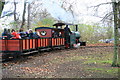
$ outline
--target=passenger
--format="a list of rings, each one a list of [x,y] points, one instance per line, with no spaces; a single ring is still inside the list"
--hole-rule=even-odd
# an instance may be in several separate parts
[[[14,37],[11,38],[13,39],[21,39],[19,32],[18,34],[13,28],[11,32],[13,33],[11,33]]]
[[[55,32],[56,31],[52,30],[52,37],[55,37]]]
[[[62,33],[60,31],[59,33],[59,37],[62,37]]]
[[[40,36],[39,32],[37,32],[36,28],[35,31],[33,35],[34,38],[40,38]]]
[[[12,34],[10,32],[10,29],[8,29],[8,33]]]
[[[28,29],[25,33],[26,35],[26,39],[29,39],[29,31]]]
[[[8,31],[8,37],[10,40],[13,36],[13,34],[12,36],[9,28]]]
[[[22,39],[25,39],[26,38],[26,34],[25,31],[24,33],[22,28],[21,30],[20,28],[19,33]]]
[[[8,37],[8,32],[6,28],[4,28],[4,32],[2,34],[2,38],[4,39],[8,39],[7,35]]]
[[[9,31],[10,31],[10,29],[6,30],[8,29],[4,28],[4,32],[2,34],[2,39],[11,39],[12,36]]]
[[[33,39],[34,37],[33,38],[33,33],[32,29],[29,29],[29,39]]]
[[[52,37],[58,37],[58,32],[54,31],[53,29],[52,31]]]
[[[55,33],[55,37],[59,37],[59,32],[55,31],[54,35]]]

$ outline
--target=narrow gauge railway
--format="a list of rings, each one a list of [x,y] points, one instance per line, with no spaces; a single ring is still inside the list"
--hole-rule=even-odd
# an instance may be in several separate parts
[[[28,54],[36,52],[43,50],[52,50],[57,48],[61,49],[59,48],[71,48],[76,47],[79,43],[80,45],[78,46],[85,46],[86,44],[86,42],[82,42],[78,39],[80,39],[80,33],[78,31],[78,25],[63,23],[57,23],[52,26],[54,26],[57,28],[45,27],[39,27],[34,29],[40,34],[40,38],[34,39],[1,39],[0,42],[1,43],[0,46],[1,46],[0,48],[2,59],[2,60],[7,59],[9,59],[11,57],[18,57],[25,54]],[[75,31],[71,32],[68,27],[70,25],[76,26],[75,27]],[[62,26],[64,25],[68,28],[65,29],[65,27],[63,30]]]

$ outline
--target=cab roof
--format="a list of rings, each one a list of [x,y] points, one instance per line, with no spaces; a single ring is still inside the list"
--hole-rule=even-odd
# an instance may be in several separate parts
[[[65,23],[56,23],[52,26],[58,26],[69,25],[75,25],[77,24]]]
[[[62,28],[57,28],[45,27],[39,27],[34,29],[60,29]]]

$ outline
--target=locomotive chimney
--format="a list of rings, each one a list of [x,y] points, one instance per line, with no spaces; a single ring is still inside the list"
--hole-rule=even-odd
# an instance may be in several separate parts
[[[78,25],[74,25],[76,26],[76,31],[78,31]]]

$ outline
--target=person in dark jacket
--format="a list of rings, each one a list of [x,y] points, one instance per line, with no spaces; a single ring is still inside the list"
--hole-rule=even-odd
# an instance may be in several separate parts
[[[33,36],[34,34],[32,30],[33,29],[29,29],[29,39],[33,39],[35,37]]]
[[[4,28],[4,32],[2,34],[2,38],[4,39],[8,39],[7,36],[8,36],[8,32],[6,28]]]
[[[10,29],[6,30],[8,29],[4,28],[4,32],[2,34],[2,39],[11,39],[12,36],[10,32],[9,33]]]
[[[11,32],[9,28],[8,31],[8,37],[10,40],[13,36],[12,37]]]
[[[37,32],[36,28],[34,34],[33,32],[33,37],[36,38],[40,38],[39,32]]]
[[[23,29],[21,29],[20,28],[19,33],[22,39],[25,39],[27,35],[24,31],[23,33]]]
[[[65,28],[64,27],[65,34],[64,32],[66,42],[65,40],[65,43],[69,45],[70,43],[70,34],[72,34],[72,32],[71,32],[69,27],[68,26],[67,24]]]

